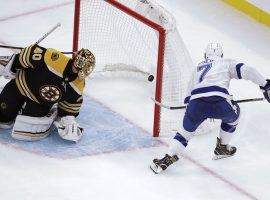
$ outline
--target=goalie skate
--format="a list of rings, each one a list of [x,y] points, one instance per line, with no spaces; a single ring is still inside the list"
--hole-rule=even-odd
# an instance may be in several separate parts
[[[178,156],[176,155],[171,156],[167,154],[166,154],[164,158],[160,159],[154,159],[152,164],[150,165],[150,169],[156,174],[158,174],[163,171],[166,170],[168,166],[169,166],[175,162],[179,160]]]
[[[221,141],[218,137],[217,139],[217,144],[215,149],[214,152],[215,156],[214,154],[213,160],[216,160],[225,158],[233,156],[236,152],[237,148],[233,146],[227,145],[223,145],[222,146]]]

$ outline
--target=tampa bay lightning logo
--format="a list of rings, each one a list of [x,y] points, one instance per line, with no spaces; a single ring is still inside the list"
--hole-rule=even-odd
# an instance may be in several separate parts
[[[62,95],[61,90],[57,87],[53,85],[44,85],[46,86],[42,86],[39,91],[40,92],[40,96],[46,101],[51,102],[55,102],[59,101]]]

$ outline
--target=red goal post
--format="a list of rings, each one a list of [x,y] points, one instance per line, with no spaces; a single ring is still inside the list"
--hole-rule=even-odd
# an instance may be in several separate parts
[[[137,51],[148,52],[150,46],[154,53],[153,65],[155,66],[155,100],[164,104],[177,105],[182,104],[185,95],[184,92],[186,88],[187,78],[190,74],[192,62],[181,38],[176,28],[173,16],[162,7],[152,0],[145,1],[151,4],[151,9],[156,9],[159,14],[156,20],[151,19],[149,16],[145,16],[134,8],[133,4],[144,6],[145,0],[93,0],[89,1],[83,0],[75,0],[74,28],[73,45],[73,52],[83,47],[91,49],[96,54],[99,50],[92,46],[93,43],[89,44],[91,40],[98,41],[96,35],[101,35],[105,40],[109,39],[104,34],[109,30],[105,30],[107,25],[101,26],[102,23],[107,24],[109,19],[111,25],[116,20],[117,28],[109,31],[122,31],[118,26],[122,27],[124,35],[131,34],[125,37],[130,38],[137,36],[135,34],[141,34],[139,41],[135,45],[129,48],[139,49]],[[180,111],[169,111],[154,103],[153,137],[159,136],[161,132],[174,132],[178,130],[181,123]],[[151,32],[148,28],[152,29],[151,38],[155,38],[157,44],[152,48],[151,39],[144,39],[149,37],[147,32]],[[132,56],[137,56],[140,61],[144,56],[139,53],[130,52]],[[127,55],[129,50],[128,48],[124,48],[123,52]],[[145,49],[140,49],[143,43],[147,43]],[[123,63],[120,56],[113,56],[112,58],[119,57],[119,63]],[[129,22],[137,23],[132,26],[128,26]],[[149,65],[147,62],[147,56],[145,56],[145,65]],[[94,17],[96,21],[88,22]],[[111,15],[114,17],[107,17],[103,15]],[[158,21],[161,17],[164,23]],[[136,27],[136,33],[132,28]],[[140,68],[141,71],[148,71],[146,70]],[[113,62],[108,59],[109,64]],[[126,64],[131,66],[132,62]],[[93,29],[100,29],[93,32]],[[113,41],[112,45],[118,42]],[[109,32],[111,38],[113,34]],[[144,65],[143,61],[140,66]],[[108,49],[111,44],[108,44]],[[166,70],[163,69],[166,65]],[[176,66],[171,67],[172,64]],[[180,52],[177,48],[181,49]],[[131,30],[127,30],[129,27]],[[89,15],[89,17],[84,16]],[[100,45],[104,47],[101,43]],[[131,44],[126,45],[131,46]]]

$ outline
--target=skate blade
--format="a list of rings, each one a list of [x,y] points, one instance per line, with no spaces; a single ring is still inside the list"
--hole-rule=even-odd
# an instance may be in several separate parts
[[[163,171],[162,168],[153,163],[150,165],[150,169],[156,174],[158,174]]]
[[[213,160],[217,160],[227,158],[232,156],[234,155],[214,155],[212,159]]]

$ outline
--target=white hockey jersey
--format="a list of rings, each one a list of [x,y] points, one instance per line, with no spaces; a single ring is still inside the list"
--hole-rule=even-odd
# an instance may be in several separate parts
[[[198,64],[192,75],[191,79],[190,79],[186,98],[184,103],[188,103],[190,100],[202,97],[216,96],[220,96],[226,98],[230,98],[230,95],[228,91],[231,79],[242,79],[249,80],[256,84],[260,86],[265,86],[266,82],[265,78],[255,69],[242,63],[236,61],[231,59],[219,59],[214,61],[210,60],[204,61]]]

